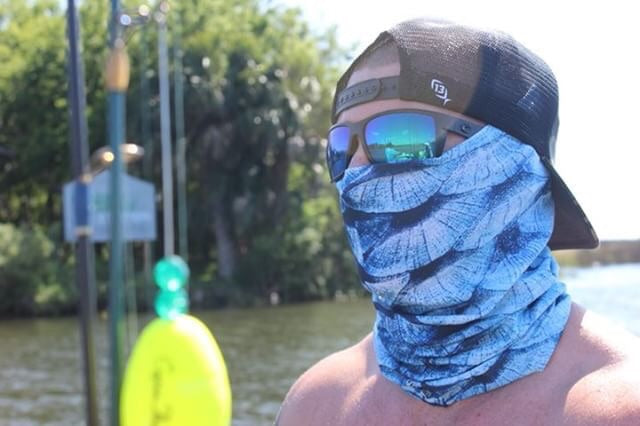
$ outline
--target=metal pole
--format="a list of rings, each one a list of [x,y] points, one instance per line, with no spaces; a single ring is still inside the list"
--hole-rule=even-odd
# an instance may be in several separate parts
[[[147,25],[142,25],[140,29],[140,47],[138,59],[141,64],[140,81],[140,119],[140,130],[141,140],[145,154],[143,158],[143,178],[152,180],[153,150],[154,147],[151,138],[151,123],[149,111],[149,104],[150,96],[147,52],[149,41]]]
[[[184,131],[184,106],[183,83],[182,51],[180,43],[179,29],[175,34],[174,57],[174,109],[176,133],[176,163],[177,185],[178,209],[178,222],[179,254],[188,263],[188,231],[187,226],[188,222],[187,211],[186,182],[186,141]]]
[[[93,262],[93,248],[90,239],[91,230],[89,226],[88,209],[88,184],[91,176],[87,171],[87,166],[89,161],[85,109],[84,74],[79,49],[79,28],[74,0],[68,0],[67,16],[68,24],[69,54],[69,94],[71,109],[72,174],[78,180],[75,200],[76,216],[78,221],[76,229],[77,241],[75,248],[76,263],[75,270],[75,278],[79,293],[81,342],[84,374],[85,404],[85,415],[87,424],[91,426],[98,426],[98,412],[96,398],[95,365],[95,354],[92,332],[96,309],[95,304],[95,280]]]
[[[123,41],[120,37],[121,28],[118,21],[120,12],[119,0],[112,0],[111,21],[111,36],[110,40],[111,52],[107,64],[107,81],[109,112],[109,142],[114,158],[110,171],[111,181],[110,189],[111,195],[111,236],[109,300],[109,321],[111,376],[111,400],[110,425],[119,426],[119,410],[120,390],[124,364],[123,350],[124,336],[124,317],[123,284],[124,279],[123,264],[122,205],[122,175],[123,165],[120,145],[125,141],[125,110],[126,92],[129,76],[129,66]]]
[[[158,46],[160,106],[161,132],[162,174],[163,198],[164,246],[164,253],[166,257],[174,254],[174,232],[173,199],[172,164],[171,142],[170,127],[171,129],[170,117],[170,110],[168,64],[168,57],[166,37],[167,30],[166,25],[166,15],[163,13],[159,13],[155,15],[158,23]],[[160,6],[162,10],[162,5],[167,3],[163,1]]]
[[[124,92],[110,92],[109,97],[109,139],[114,157],[110,172],[111,210],[111,225],[109,307],[110,352],[111,364],[111,425],[118,425],[119,400],[120,388],[124,362],[123,355],[124,328],[122,319],[124,315],[123,292],[123,250],[122,221],[121,213],[122,207],[122,161],[119,146],[124,141]]]
[[[125,275],[127,283],[126,290],[126,303],[127,307],[126,311],[130,313],[126,316],[127,332],[127,354],[130,354],[133,348],[138,335],[137,300],[137,283],[135,271],[134,249],[132,244],[126,245],[125,268]]]
[[[139,60],[142,65],[142,71],[140,74],[140,85],[141,89],[140,102],[141,130],[140,128],[141,140],[145,150],[145,155],[143,159],[143,175],[145,179],[153,180],[152,172],[153,156],[153,145],[150,134],[151,121],[149,111],[149,77],[147,71],[148,63],[147,56],[147,52],[149,41],[147,25],[142,25],[141,30]],[[152,310],[153,303],[155,292],[155,286],[152,281],[152,246],[150,241],[144,241],[143,246],[144,293],[146,305]]]

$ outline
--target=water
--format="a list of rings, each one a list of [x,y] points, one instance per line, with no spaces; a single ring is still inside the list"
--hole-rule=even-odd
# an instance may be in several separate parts
[[[367,300],[337,303],[320,303],[272,308],[194,313],[209,326],[223,350],[228,365],[234,399],[233,424],[239,426],[268,425],[272,423],[284,395],[295,379],[308,367],[328,354],[354,344],[370,331],[374,312]],[[67,426],[83,424],[84,407],[77,319],[73,318],[0,321],[0,426],[61,425]],[[593,310],[620,322],[634,333],[640,335],[640,264],[580,269],[562,269],[562,279],[567,283],[574,300]],[[107,424],[108,394],[107,382],[106,321],[100,319],[94,334],[99,355],[97,365],[102,424]]]
[[[640,336],[640,264],[602,266],[591,268],[565,268],[561,270],[561,280],[566,283],[573,300],[591,310],[618,322],[628,330]]]

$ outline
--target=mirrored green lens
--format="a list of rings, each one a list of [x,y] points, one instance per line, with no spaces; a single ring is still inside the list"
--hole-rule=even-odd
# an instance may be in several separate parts
[[[437,146],[436,127],[434,118],[428,115],[409,112],[401,112],[382,115],[371,120],[365,127],[365,140],[370,154],[374,162],[381,162],[394,163],[428,158],[440,155],[442,148]]]

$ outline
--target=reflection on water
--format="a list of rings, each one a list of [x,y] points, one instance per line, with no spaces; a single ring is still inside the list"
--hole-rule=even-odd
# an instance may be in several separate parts
[[[370,331],[374,312],[368,301],[321,303],[273,308],[194,313],[209,326],[219,342],[228,364],[234,400],[234,425],[267,425],[272,423],[284,395],[297,376],[315,362],[330,353],[355,343]],[[2,347],[0,359],[0,424],[4,426],[83,425],[83,403],[78,328],[76,318],[8,321],[0,322],[0,340]],[[574,299],[587,307],[621,322],[630,330],[640,336],[640,264],[581,269],[564,269],[561,274]],[[102,424],[107,424],[107,380],[106,323],[102,320],[97,326],[94,334],[99,355],[97,362]]]

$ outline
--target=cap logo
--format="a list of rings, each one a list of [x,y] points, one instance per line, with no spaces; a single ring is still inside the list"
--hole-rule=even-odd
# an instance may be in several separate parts
[[[445,84],[439,80],[435,79],[431,79],[431,88],[437,98],[443,100],[443,106],[445,106],[451,99],[448,98],[448,90]]]

